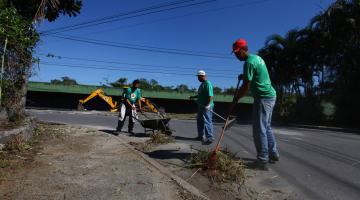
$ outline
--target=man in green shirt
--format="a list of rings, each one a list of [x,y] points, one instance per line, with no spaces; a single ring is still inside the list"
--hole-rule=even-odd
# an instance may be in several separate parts
[[[212,143],[215,139],[214,136],[214,132],[212,120],[212,111],[214,107],[213,96],[213,87],[210,81],[208,80],[207,79],[205,71],[201,70],[197,72],[198,79],[201,83],[198,90],[198,95],[189,97],[192,99],[197,98],[198,109],[197,118],[197,125],[198,135],[197,139],[202,140],[204,144],[208,145]]]
[[[260,56],[249,53],[247,43],[244,39],[238,39],[233,45],[233,52],[240,61],[245,61],[243,69],[243,76],[241,76],[243,83],[236,98],[236,102],[245,95],[250,90],[254,98],[253,113],[253,136],[255,145],[257,152],[257,162],[254,163],[256,167],[267,170],[266,163],[269,162],[274,163],[279,160],[279,154],[276,145],[276,141],[271,126],[272,114],[276,99],[276,92],[272,86],[268,71],[265,62]]]
[[[132,84],[132,87],[126,88],[125,88],[123,93],[124,101],[122,102],[122,106],[125,106],[126,110],[125,113],[122,113],[121,105],[120,107],[119,118],[117,128],[116,127],[117,132],[121,132],[121,130],[124,124],[127,115],[129,117],[128,132],[133,134],[134,123],[134,119],[133,118],[136,111],[136,107],[135,104],[137,103],[139,107],[140,111],[141,109],[141,92],[139,88],[139,80],[134,80]]]

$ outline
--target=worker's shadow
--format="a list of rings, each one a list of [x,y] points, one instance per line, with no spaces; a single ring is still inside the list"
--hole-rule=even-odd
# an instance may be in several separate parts
[[[98,130],[100,131],[108,134],[117,136],[117,132],[114,130]]]
[[[120,133],[114,130],[100,130],[100,131],[111,135],[118,136],[120,134],[121,134],[131,137],[149,137],[149,134],[143,133],[138,133],[132,134],[125,132],[120,132]]]
[[[190,137],[192,138],[189,137],[175,136],[174,137],[175,140],[190,141],[197,141],[199,140],[195,137]]]
[[[184,161],[184,162],[190,158],[191,153],[180,152],[177,150],[155,150],[155,151],[144,153],[146,154],[150,157],[152,158],[165,160],[168,159],[178,159]]]

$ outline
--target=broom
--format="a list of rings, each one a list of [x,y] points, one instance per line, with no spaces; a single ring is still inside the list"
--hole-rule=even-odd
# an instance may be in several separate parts
[[[217,142],[217,144],[209,157],[208,161],[207,162],[208,169],[213,170],[217,169],[216,168],[216,165],[217,153],[220,149],[220,145],[223,138],[225,132],[230,123],[231,123],[230,116],[237,102],[236,101],[236,96],[237,96],[240,84],[241,79],[242,81],[242,77],[240,74],[239,76],[236,89],[235,92],[232,103],[230,106],[229,114],[228,115],[226,119],[225,124],[222,129],[220,137]]]

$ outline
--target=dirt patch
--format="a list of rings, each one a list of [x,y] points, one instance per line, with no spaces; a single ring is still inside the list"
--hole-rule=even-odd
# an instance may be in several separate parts
[[[28,148],[19,147],[18,141],[10,148],[0,153],[0,199],[113,199],[169,199],[182,200],[184,192],[171,179],[165,176],[128,148],[122,140],[112,135],[84,128],[70,127],[63,125],[55,125],[41,124],[36,130],[34,139],[26,143]]]

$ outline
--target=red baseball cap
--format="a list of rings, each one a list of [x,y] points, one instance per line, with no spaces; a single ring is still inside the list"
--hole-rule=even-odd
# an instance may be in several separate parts
[[[243,39],[240,39],[236,40],[233,44],[233,53],[235,53],[239,51],[241,49],[245,47],[247,47],[247,41]]]

